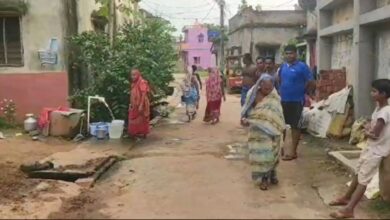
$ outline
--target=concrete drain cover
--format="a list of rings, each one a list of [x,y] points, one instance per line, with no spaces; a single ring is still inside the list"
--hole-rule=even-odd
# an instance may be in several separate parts
[[[62,167],[54,168],[54,165],[50,162],[41,163],[37,163],[29,165],[23,165],[19,168],[30,178],[49,179],[68,181],[71,182],[75,182],[83,186],[92,187],[96,180],[120,159],[116,156],[109,156],[107,157],[98,158],[87,161],[84,165],[69,165]]]
[[[352,172],[354,172],[355,168],[361,152],[361,150],[356,150],[352,151],[335,151],[329,152],[329,155],[335,159],[340,163],[347,168]]]

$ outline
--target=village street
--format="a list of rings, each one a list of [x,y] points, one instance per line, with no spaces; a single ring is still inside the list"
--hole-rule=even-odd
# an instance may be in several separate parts
[[[0,0],[1,39],[0,46],[0,219],[225,219],[323,219],[344,216],[366,219],[390,219],[390,124],[390,0],[94,0]],[[284,149],[286,162],[281,160],[275,168],[279,149]],[[285,149],[278,141],[284,130],[286,135]],[[196,120],[186,122],[198,105]],[[348,204],[343,210],[328,205],[345,204],[348,199]],[[272,179],[267,190],[266,176]],[[262,185],[255,185],[252,174]],[[242,104],[246,118],[241,118]],[[225,98],[220,95],[222,91],[228,92]],[[277,180],[272,178],[276,168]],[[273,92],[276,88],[281,100]],[[203,89],[199,94],[199,84]]]
[[[229,95],[223,106],[221,123],[215,126],[205,124],[201,121],[205,105],[203,97],[200,107],[200,113],[197,119],[190,124],[179,122],[185,118],[184,108],[178,108],[169,118],[161,121],[146,141],[137,144],[112,142],[99,145],[91,141],[84,143],[77,147],[67,145],[59,146],[56,150],[65,152],[55,154],[51,157],[60,160],[87,160],[95,154],[115,154],[124,156],[125,160],[117,163],[90,189],[82,188],[74,183],[55,181],[47,181],[51,187],[37,192],[38,179],[29,187],[25,186],[24,196],[11,202],[1,204],[0,213],[1,218],[35,218],[191,218],[327,218],[332,209],[324,203],[343,190],[348,178],[327,158],[324,147],[316,145],[316,140],[306,137],[301,148],[300,158],[293,162],[281,162],[279,169],[280,184],[265,192],[260,190],[251,182],[249,164],[238,160],[226,160],[227,145],[246,141],[246,132],[239,124],[239,99],[237,95]],[[357,218],[376,218],[367,208],[357,209]],[[180,93],[170,100],[172,106],[178,105]],[[9,191],[8,199],[20,191]],[[24,141],[24,148],[33,146]],[[44,159],[37,156],[30,156],[36,159]],[[17,181],[28,181],[21,178]],[[50,148],[57,148],[53,144]],[[35,148],[39,146],[34,142]]]

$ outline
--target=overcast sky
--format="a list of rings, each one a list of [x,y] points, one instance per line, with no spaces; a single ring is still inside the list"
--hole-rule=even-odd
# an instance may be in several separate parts
[[[170,21],[178,30],[175,35],[179,35],[183,26],[193,24],[197,18],[200,23],[212,23],[219,24],[219,8],[215,1],[216,0],[142,0],[140,3],[140,7],[150,12],[155,15],[160,16]],[[297,4],[298,0],[247,0],[248,4],[254,7],[259,4],[262,6],[263,10],[285,10],[294,9],[294,5]],[[228,19],[234,16],[237,12],[238,7],[242,0],[226,0],[226,19],[225,23],[228,24]]]

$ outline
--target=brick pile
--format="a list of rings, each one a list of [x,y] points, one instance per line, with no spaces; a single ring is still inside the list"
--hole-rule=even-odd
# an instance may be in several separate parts
[[[316,99],[318,101],[323,100],[329,97],[330,95],[343,89],[347,86],[346,77],[346,71],[344,67],[343,69],[325,70],[321,70],[319,75],[319,79],[317,80]]]

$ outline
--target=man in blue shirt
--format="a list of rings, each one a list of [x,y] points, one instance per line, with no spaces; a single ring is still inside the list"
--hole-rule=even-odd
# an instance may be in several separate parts
[[[285,56],[286,62],[282,64],[279,70],[280,92],[284,114],[286,124],[291,125],[293,151],[292,155],[284,155],[283,160],[293,160],[297,158],[297,149],[301,135],[301,131],[299,124],[301,118],[305,100],[305,93],[311,93],[315,89],[315,85],[312,74],[308,66],[304,63],[297,60],[297,48],[293,45],[289,45],[285,47]]]

